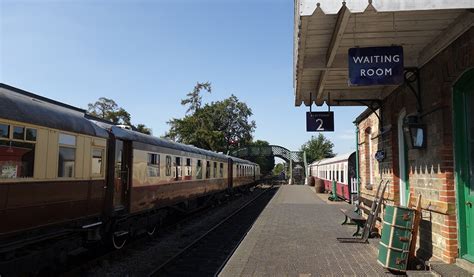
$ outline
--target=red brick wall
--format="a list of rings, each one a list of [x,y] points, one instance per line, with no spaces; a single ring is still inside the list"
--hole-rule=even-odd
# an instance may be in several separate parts
[[[421,194],[423,201],[423,219],[420,230],[418,255],[424,259],[437,258],[449,263],[455,262],[458,246],[454,175],[452,89],[455,82],[465,71],[474,65],[474,28],[471,28],[448,47],[423,67],[420,72],[422,107],[422,121],[427,124],[427,148],[422,150],[412,149],[408,151],[410,193],[414,203],[416,195]],[[374,174],[375,185],[382,179],[391,181],[391,185],[385,195],[391,203],[399,204],[398,125],[399,113],[404,109],[408,115],[417,113],[415,97],[405,84],[398,88],[383,101],[382,111],[383,115],[383,135],[378,130],[378,120],[374,113],[359,123],[361,193],[369,196],[375,194],[376,186],[370,191],[364,186],[367,182],[368,163],[364,153],[369,150],[364,130],[370,127],[374,131],[372,153],[382,148],[386,153],[386,159],[381,163],[375,161]]]

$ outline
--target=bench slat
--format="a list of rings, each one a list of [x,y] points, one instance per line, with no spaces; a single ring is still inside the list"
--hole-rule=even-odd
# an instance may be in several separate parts
[[[352,220],[360,221],[364,221],[365,223],[366,219],[365,218],[353,211],[349,211],[345,209],[341,209],[341,211],[344,215],[348,217]]]

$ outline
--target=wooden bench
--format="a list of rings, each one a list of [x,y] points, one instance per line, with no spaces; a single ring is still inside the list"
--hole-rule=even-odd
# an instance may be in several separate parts
[[[370,208],[367,208],[372,206],[373,200],[366,198],[360,195],[358,199],[359,203],[354,204],[355,210],[353,211],[345,209],[340,209],[340,211],[344,214],[345,218],[343,223],[340,225],[348,225],[352,223],[357,226],[357,229],[353,236],[359,236],[361,228],[363,228],[367,220],[367,218],[363,217],[358,211],[362,211],[367,215],[371,212]],[[377,214],[376,220],[380,222],[382,222],[382,220]],[[365,205],[360,205],[363,203]],[[350,222],[349,221],[350,218]]]
[[[342,224],[347,224],[348,219],[357,226],[357,231],[351,236],[358,236],[360,231],[361,227],[363,227],[363,232],[360,238],[336,238],[341,242],[351,242],[366,243],[368,242],[368,238],[372,235],[372,231],[375,225],[376,220],[380,220],[379,214],[383,200],[384,193],[389,181],[385,181],[381,180],[374,198],[374,200],[366,199],[362,197],[359,197],[358,202],[355,206],[355,210],[353,211],[346,209],[340,209],[343,214],[344,214],[345,218],[344,222]],[[368,215],[367,219],[360,214],[360,210],[364,210]],[[368,209],[364,206],[370,203],[372,208]],[[360,204],[364,203],[364,205]]]
[[[359,236],[360,229],[363,228],[367,220],[366,218],[354,211],[349,210],[345,209],[340,209],[341,212],[345,215],[345,219],[342,225],[349,224],[348,221],[349,218],[357,227],[357,228],[356,232],[351,236]]]

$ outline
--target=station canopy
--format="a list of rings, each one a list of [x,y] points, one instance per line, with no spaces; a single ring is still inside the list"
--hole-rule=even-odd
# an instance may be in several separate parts
[[[308,105],[314,101],[318,106],[328,102],[331,106],[338,105],[361,105],[357,100],[371,99],[382,100],[398,86],[391,85],[365,86],[349,86],[348,73],[348,49],[355,47],[371,47],[399,45],[404,47],[404,67],[420,68],[433,58],[464,32],[473,27],[474,17],[474,0],[360,0],[343,2],[338,0],[295,0],[294,45],[294,72],[295,106]]]

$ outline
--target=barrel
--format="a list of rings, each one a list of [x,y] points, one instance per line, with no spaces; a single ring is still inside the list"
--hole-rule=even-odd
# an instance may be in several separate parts
[[[311,176],[308,176],[307,178],[307,182],[308,186],[315,186],[315,177]]]
[[[325,181],[319,178],[315,178],[315,191],[318,193],[323,193],[325,189],[324,182]]]
[[[381,240],[379,244],[379,248],[378,263],[388,269],[398,271],[406,271],[408,263],[410,243],[412,238],[413,225],[415,214],[415,210],[407,207],[397,206],[392,206],[386,205],[382,223],[382,231]]]

